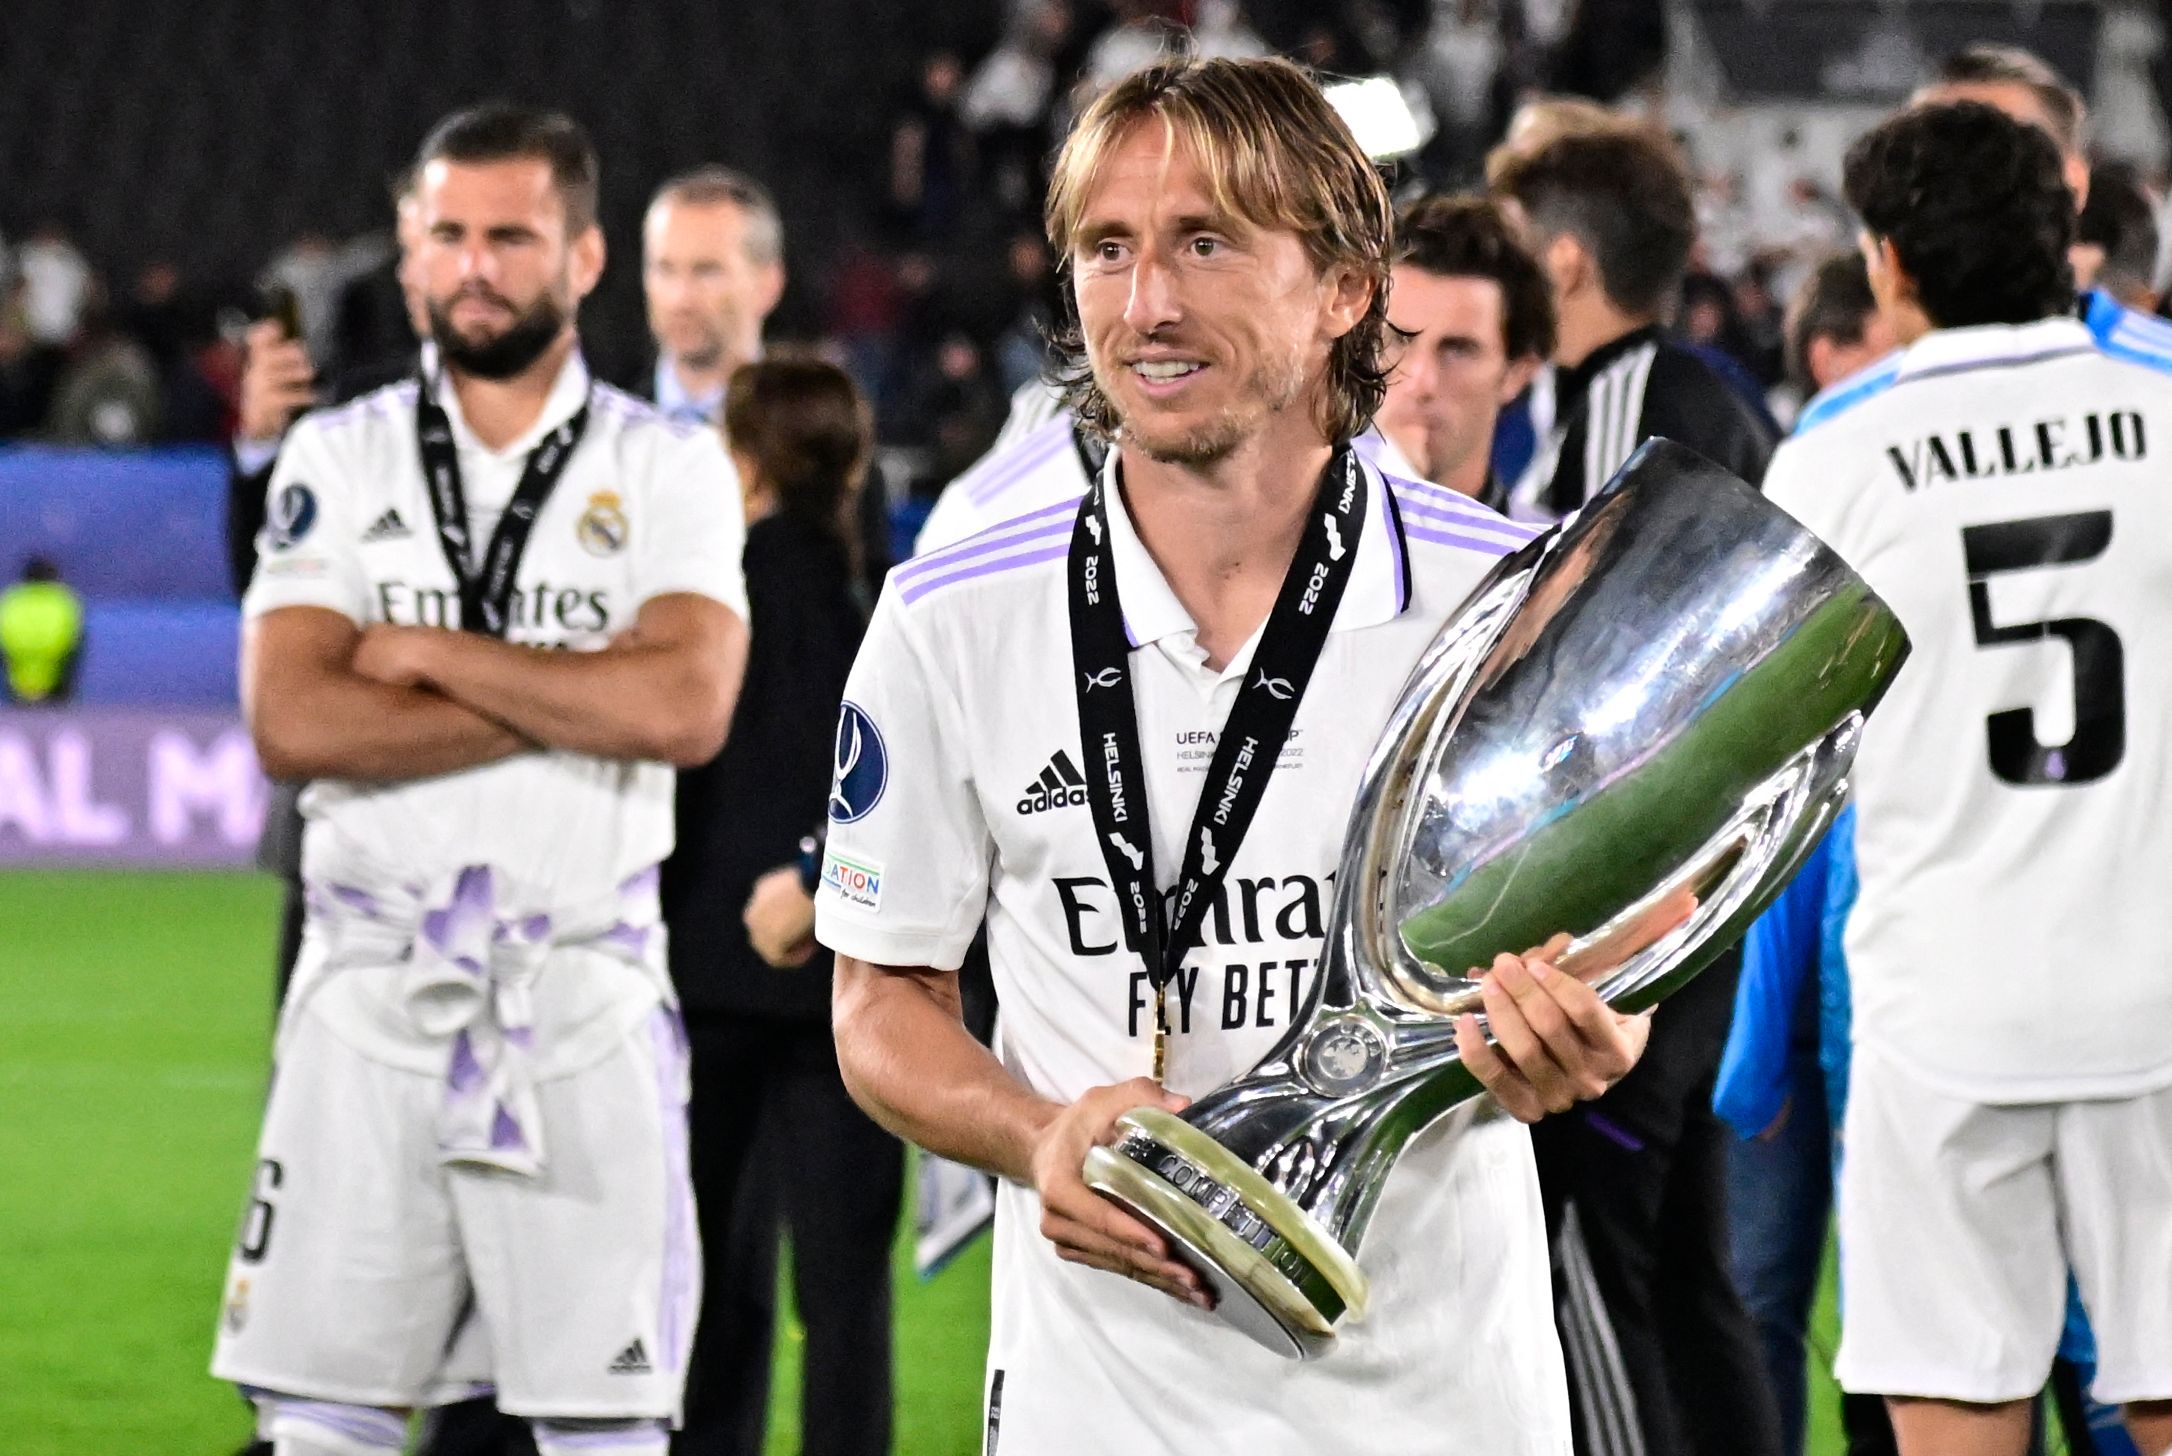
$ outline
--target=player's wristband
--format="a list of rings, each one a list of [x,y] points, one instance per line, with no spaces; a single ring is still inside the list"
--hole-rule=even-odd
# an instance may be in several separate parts
[[[801,885],[810,898],[816,893],[820,878],[820,867],[824,846],[822,838],[816,835],[807,835],[800,840],[797,867]]]

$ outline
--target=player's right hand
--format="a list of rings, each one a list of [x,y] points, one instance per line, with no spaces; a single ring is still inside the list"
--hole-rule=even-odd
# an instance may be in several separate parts
[[[314,402],[315,374],[303,344],[287,336],[276,322],[263,320],[251,325],[246,334],[246,349],[240,387],[238,436],[252,443],[276,443],[295,416]]]
[[[1033,1184],[1042,1201],[1041,1233],[1055,1245],[1059,1258],[1128,1277],[1200,1309],[1212,1309],[1213,1299],[1194,1270],[1171,1258],[1166,1238],[1087,1186],[1082,1176],[1086,1155],[1093,1146],[1113,1144],[1117,1118],[1140,1106],[1157,1106],[1176,1113],[1189,1103],[1147,1077],[1092,1089],[1059,1113],[1038,1136],[1031,1158]]]

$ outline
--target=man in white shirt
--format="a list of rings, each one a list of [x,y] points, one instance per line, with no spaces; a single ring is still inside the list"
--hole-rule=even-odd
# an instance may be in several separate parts
[[[243,697],[260,757],[272,775],[307,780],[303,873],[311,894],[303,952],[285,1006],[250,1209],[230,1268],[214,1372],[258,1394],[278,1456],[354,1456],[401,1449],[407,1410],[443,1396],[446,1352],[479,1323],[503,1410],[531,1419],[542,1451],[662,1456],[700,1292],[699,1253],[686,1174],[684,1050],[656,917],[656,867],[671,847],[672,765],[703,761],[722,742],[744,654],[738,491],[720,442],[588,378],[571,319],[603,267],[593,150],[566,117],[492,105],[452,116],[425,141],[417,165],[417,271],[441,368],[296,424],[275,466],[259,568],[244,605]]]
[[[1381,398],[1391,211],[1378,175],[1313,82],[1283,61],[1168,62],[1121,81],[1082,117],[1057,165],[1047,227],[1070,275],[1078,320],[1064,377],[1077,418],[1117,443],[1094,489],[894,572],[846,694],[818,913],[819,936],[839,952],[834,1022],[847,1085],[879,1121],[933,1151],[997,1173],[1000,1184],[985,1449],[990,1456],[1183,1451],[1565,1454],[1570,1439],[1536,1181],[1524,1128],[1472,1105],[1415,1140],[1389,1180],[1363,1254],[1380,1302],[1318,1362],[1293,1366],[1212,1318],[1202,1285],[1159,1236],[1085,1187],[1081,1161],[1126,1109],[1175,1107],[1248,1068],[1304,1010],[1343,834],[1364,764],[1410,668],[1473,584],[1531,533],[1447,490],[1388,480],[1348,448]],[[1501,957],[1486,982],[1497,1047],[1465,1022],[1458,1044],[1503,1107],[1526,1120],[1605,1090],[1640,1054],[1647,1023],[1611,1013],[1587,987],[1537,961]],[[992,1052],[958,1021],[954,970],[985,915],[1001,1014]],[[1120,694],[1139,760],[1115,787],[1104,740],[1082,741],[1095,693]],[[1253,824],[1197,825],[1245,775],[1262,787]],[[1148,910],[1178,866],[1194,891],[1163,924]],[[1077,630],[1114,662],[1082,674]],[[1261,733],[1281,751],[1240,765]]]
[[[2070,1263],[2098,1341],[2097,1399],[2119,1405],[2147,1456],[2172,1448],[2172,1069],[2164,1031],[2172,1022],[2172,907],[2161,882],[2172,853],[2164,725],[2172,713],[2172,664],[2153,636],[2172,603],[2172,510],[2153,451],[2172,429],[2172,391],[2159,368],[2102,347],[2072,311],[2072,203],[2046,135],[1976,101],[1913,107],[1858,142],[1846,169],[1874,292],[1902,347],[1884,389],[1799,431],[1773,459],[1766,492],[1846,556],[1902,617],[1916,656],[1866,732],[1856,768],[1854,852],[1861,890],[1845,929],[1855,1035],[1839,1207],[1844,1332],[1836,1370],[1845,1389],[1887,1395],[1904,1456],[2019,1456],[2061,1332]]]

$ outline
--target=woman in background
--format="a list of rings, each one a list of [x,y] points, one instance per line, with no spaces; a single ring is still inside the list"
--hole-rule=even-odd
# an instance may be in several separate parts
[[[810,1456],[882,1456],[891,1446],[890,1255],[902,1193],[903,1148],[855,1107],[839,1078],[829,1024],[830,954],[807,943],[797,965],[779,969],[755,953],[741,916],[756,877],[798,856],[803,835],[825,818],[839,701],[866,622],[858,571],[857,492],[872,443],[868,409],[848,376],[811,358],[774,358],[741,367],[730,379],[723,421],[749,520],[743,561],[750,608],[750,657],[728,741],[715,761],[679,776],[677,849],[664,868],[663,905],[692,1054],[691,1162],[706,1262],[704,1307],[689,1375],[685,1424],[673,1452],[759,1455],[767,1404],[779,1232],[790,1230],[795,1301],[805,1327],[802,1450]]]

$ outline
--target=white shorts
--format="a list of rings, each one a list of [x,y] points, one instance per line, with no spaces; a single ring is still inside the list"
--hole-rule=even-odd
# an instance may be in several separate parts
[[[2045,1384],[2059,1340],[2072,1268],[2098,1344],[2095,1397],[2108,1404],[2172,1398],[2172,1088],[2133,1099],[1991,1106],[1938,1093],[1860,1044],[1853,1060],[1838,1203],[1843,1327],[1835,1374],[1846,1391],[1995,1403],[2031,1397]]]
[[[466,1380],[493,1375],[500,1409],[526,1418],[678,1418],[702,1269],[687,1164],[684,1040],[673,1011],[660,1006],[602,1060],[536,1086],[550,1154],[540,1177],[442,1163],[437,1140],[443,1078],[387,1066],[356,1051],[305,1004],[284,1032],[251,1197],[229,1271],[212,1373],[244,1386],[310,1399],[401,1408],[434,1403]],[[465,1327],[472,1312],[487,1337],[487,1357]]]

